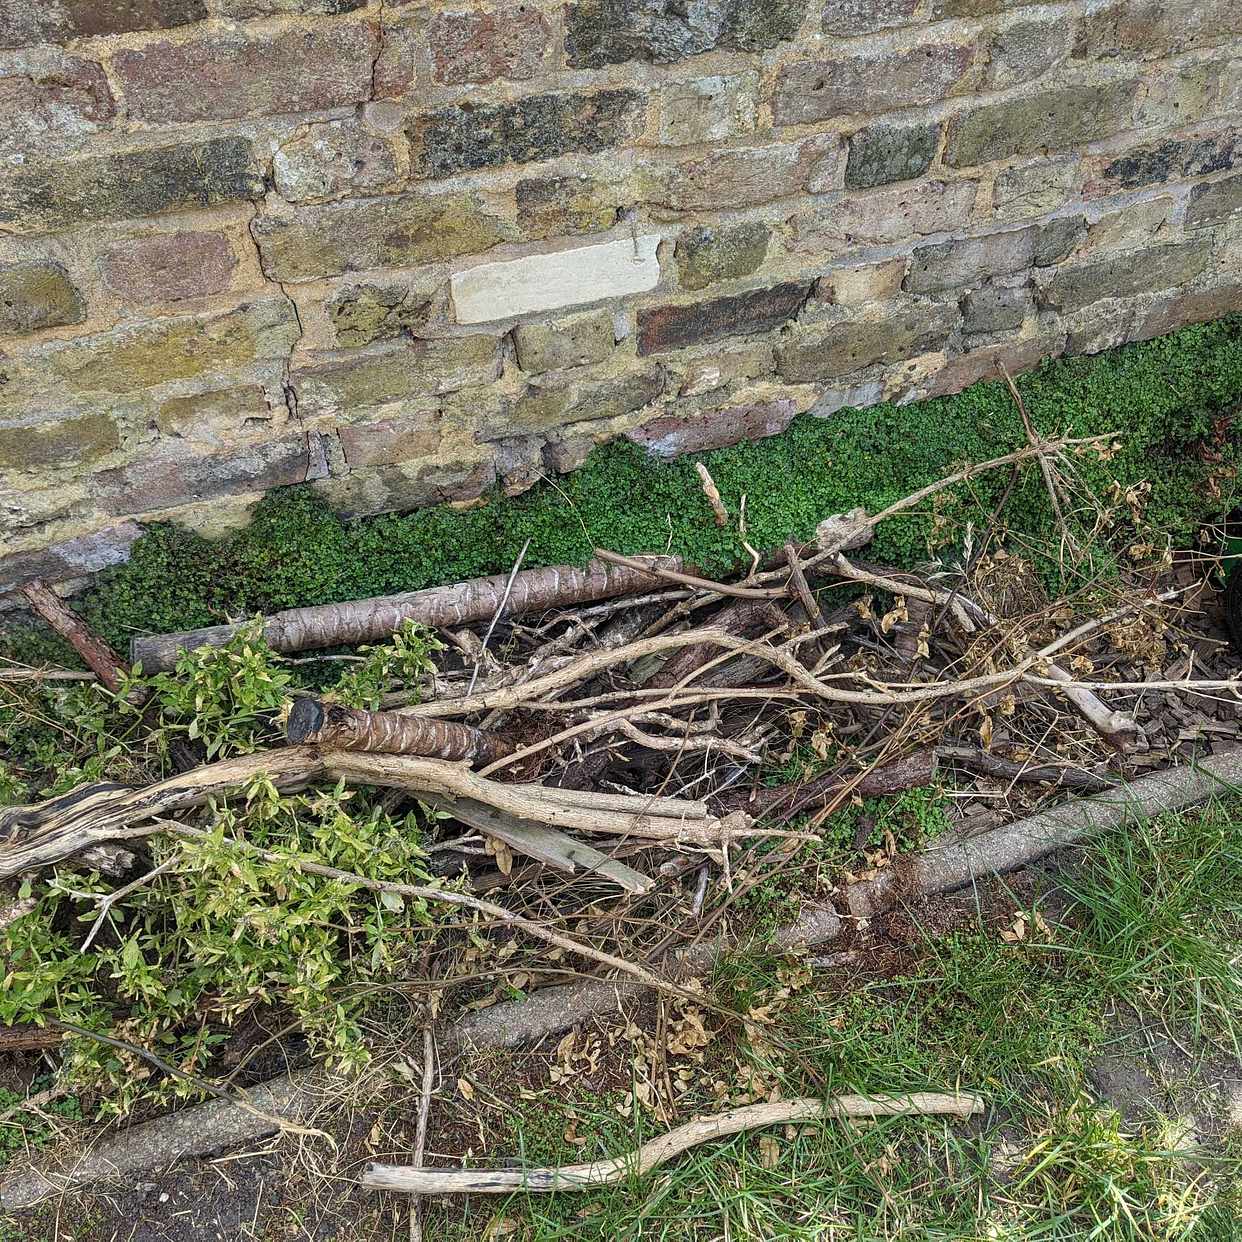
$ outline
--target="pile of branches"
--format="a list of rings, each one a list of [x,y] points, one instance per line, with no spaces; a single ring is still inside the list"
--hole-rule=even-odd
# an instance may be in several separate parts
[[[190,751],[177,774],[145,787],[92,784],[44,802],[0,810],[0,880],[79,859],[125,873],[124,849],[149,834],[202,835],[187,813],[264,775],[283,794],[327,780],[383,789],[436,811],[428,843],[433,871],[457,884],[400,884],[365,879],[306,859],[297,864],[309,872],[471,910],[650,986],[670,988],[655,966],[679,937],[668,927],[700,916],[713,875],[731,898],[790,861],[839,807],[941,781],[980,794],[955,806],[958,834],[966,838],[1067,789],[1096,794],[1143,770],[1236,738],[1240,684],[1201,620],[1211,590],[1199,567],[1186,563],[1112,589],[1114,599],[1088,613],[1046,598],[1029,566],[995,546],[992,531],[980,532],[958,561],[911,573],[865,559],[877,526],[986,471],[1037,465],[1057,496],[1049,465],[1097,441],[1044,442],[959,471],[872,515],[860,509],[825,520],[808,546],[789,541],[735,582],[713,581],[672,556],[628,557],[600,548],[586,567],[523,568],[524,550],[509,574],[395,596],[291,610],[262,619],[262,636],[276,653],[290,654],[385,640],[413,621],[447,640],[439,666],[415,685],[389,685],[375,711],[308,694],[294,699],[284,724],[287,746],[206,764]],[[123,661],[45,586],[23,587],[27,603],[75,647],[103,685],[143,706]],[[135,639],[131,655],[147,674],[173,669],[181,652],[227,644],[241,627],[225,626]],[[577,891],[569,906],[597,917],[590,941],[555,930],[556,899]],[[660,898],[661,917],[632,918],[635,902]],[[708,473],[699,469],[719,522],[729,520]],[[772,781],[798,755],[811,755],[791,779]],[[504,907],[485,895],[503,890],[512,896]],[[894,848],[867,865],[890,866]]]
[[[444,640],[434,670],[382,687],[370,711],[325,694],[299,693],[282,718],[285,745],[206,763],[202,746],[175,745],[173,774],[148,785],[95,782],[41,802],[0,809],[0,882],[81,864],[116,878],[80,950],[85,953],[111,907],[171,865],[143,863],[137,842],[157,834],[191,841],[209,836],[211,819],[198,811],[263,780],[283,796],[330,782],[383,792],[384,806],[422,815],[430,878],[374,879],[304,856],[272,853],[239,835],[222,846],[362,889],[456,909],[542,946],[548,964],[573,959],[635,988],[685,999],[684,979],[728,943],[727,914],[750,889],[791,866],[842,807],[936,783],[950,790],[952,833],[904,858],[891,839],[874,853],[873,824],[861,813],[853,858],[799,922],[775,934],[777,946],[825,942],[901,900],[964,885],[982,873],[1013,868],[1136,810],[1182,806],[1206,786],[1157,773],[1151,793],[1131,802],[1123,782],[1191,758],[1221,781],[1242,777],[1237,741],[1242,681],[1214,623],[1210,562],[1171,558],[1143,574],[1085,586],[1074,599],[1050,599],[1029,562],[1004,550],[995,529],[973,532],[957,560],[910,571],[867,559],[878,526],[989,470],[1039,468],[1062,524],[1062,555],[1075,556],[1057,470],[1071,454],[1101,448],[1097,440],[1033,440],[1028,448],[965,468],[871,515],[860,509],[824,520],[813,542],[757,553],[739,581],[715,581],[672,555],[630,557],[600,548],[586,567],[523,568],[524,550],[509,574],[396,596],[296,609],[261,619],[261,635],[272,651],[288,657],[386,641],[415,623]],[[238,625],[137,638],[125,662],[41,582],[21,588],[26,604],[74,647],[102,685],[142,714],[152,685],[127,670],[175,676],[182,653],[226,645],[249,631]],[[115,1045],[261,1119],[268,1114],[130,1042],[48,1018],[48,1028],[0,1029],[0,1049],[51,1048],[66,1032]],[[558,1001],[542,1033],[618,1002],[621,988],[594,986],[577,1012]],[[730,521],[709,474],[698,468],[719,524]],[[0,905],[0,927],[34,907],[28,898]],[[530,981],[550,981],[565,969],[531,964]],[[1087,811],[1059,808],[1067,790],[1086,796]]]

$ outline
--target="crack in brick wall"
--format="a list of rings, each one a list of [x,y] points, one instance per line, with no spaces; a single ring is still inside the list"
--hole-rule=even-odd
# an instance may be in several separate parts
[[[1239,309],[1242,295],[1242,9],[1232,0],[1170,6],[1150,0],[752,0],[531,0],[512,6],[488,0],[148,0],[119,6],[52,0],[0,8],[0,162],[0,584],[29,571],[69,579],[124,555],[142,520],[170,518],[209,533],[243,522],[268,488],[308,482],[350,514],[471,498],[496,483],[513,492],[579,464],[594,445],[622,435],[662,456],[778,433],[804,411],[827,417],[845,406],[940,395],[1059,354],[1093,352]]]

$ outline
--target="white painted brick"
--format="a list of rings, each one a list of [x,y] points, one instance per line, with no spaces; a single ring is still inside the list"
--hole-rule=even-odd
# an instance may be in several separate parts
[[[482,323],[645,292],[657,287],[661,273],[656,254],[660,236],[648,235],[568,250],[482,265],[452,275],[451,282],[453,304],[458,324]]]

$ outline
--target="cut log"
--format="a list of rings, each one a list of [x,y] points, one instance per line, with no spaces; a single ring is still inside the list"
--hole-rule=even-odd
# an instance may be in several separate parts
[[[490,763],[512,752],[513,747],[502,738],[469,725],[383,711],[366,711],[307,697],[296,699],[287,720],[287,739],[292,744],[305,743],[361,752],[413,755],[457,761]]]
[[[330,646],[387,640],[409,619],[432,628],[447,628],[486,622],[498,613],[510,576],[498,575],[443,587],[348,602],[287,610],[263,619],[263,636],[273,650],[284,653]],[[514,576],[504,614],[516,615],[654,590],[662,581],[646,570],[647,565],[677,572],[683,563],[677,557],[645,557],[620,566],[593,560],[583,569],[565,565],[522,571]],[[223,625],[185,632],[137,637],[131,643],[131,656],[147,673],[171,669],[181,651],[226,644],[242,626]]]
[[[81,618],[61,600],[59,596],[40,579],[35,579],[21,586],[20,592],[34,612],[71,645],[104,686],[114,693],[119,690],[128,672],[117,653],[106,642],[95,635]],[[135,690],[129,697],[129,701],[138,707],[147,696]]]

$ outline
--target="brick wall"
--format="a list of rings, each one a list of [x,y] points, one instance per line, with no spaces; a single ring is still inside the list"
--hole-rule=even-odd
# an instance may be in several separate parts
[[[518,0],[447,4],[388,0],[0,0],[0,582],[36,570],[67,579],[120,558],[145,519],[167,516],[209,532],[240,521],[264,489],[307,480],[342,511],[360,513],[474,496],[497,481],[513,491],[579,463],[594,444],[621,435],[664,455],[777,433],[799,412],[939,394],[1061,352],[1095,351],[1242,307],[1242,5],[1236,0],[1096,0],[1034,5],[1014,0]]]

